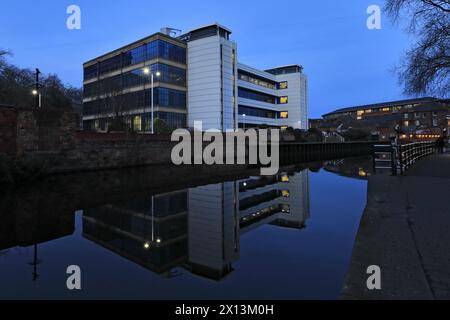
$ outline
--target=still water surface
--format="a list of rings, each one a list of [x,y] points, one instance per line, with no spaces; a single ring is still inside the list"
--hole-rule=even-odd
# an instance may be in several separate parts
[[[49,191],[39,192],[39,186],[25,195],[16,191],[0,199],[0,298],[59,298],[68,299],[91,298],[197,299],[335,299],[339,296],[348,266],[360,219],[366,202],[367,182],[365,178],[370,166],[370,160],[357,158],[315,164],[306,169],[295,166],[283,169],[279,175],[271,177],[254,177],[151,194],[122,193],[119,197],[96,197],[95,205],[68,210],[69,197],[57,196],[59,191],[77,182],[53,183]],[[69,291],[66,286],[66,267],[77,264],[81,269],[82,291]],[[89,184],[80,188],[89,196]]]

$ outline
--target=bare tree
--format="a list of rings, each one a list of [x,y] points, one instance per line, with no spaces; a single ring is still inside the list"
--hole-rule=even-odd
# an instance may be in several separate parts
[[[102,99],[100,99],[100,104],[98,112],[98,116],[101,114],[114,114],[110,125],[110,129],[114,130],[121,131],[125,129],[124,117],[126,110],[126,95],[123,94],[122,86],[119,80],[110,79],[105,79],[99,82],[99,92],[102,96]]]
[[[406,53],[402,63],[398,69],[399,79],[404,88],[406,94],[415,96],[425,94],[438,95],[445,97],[450,95],[450,0],[386,0],[385,10],[396,23],[404,18],[409,20],[408,27],[408,31],[413,34],[417,35],[418,39],[417,44]]]

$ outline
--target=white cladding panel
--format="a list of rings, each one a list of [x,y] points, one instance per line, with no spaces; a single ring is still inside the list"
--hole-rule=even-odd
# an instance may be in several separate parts
[[[236,69],[235,59],[232,52],[236,50],[236,45],[232,42],[218,36],[213,36],[188,42],[188,58],[187,62],[188,70],[188,127],[194,127],[194,121],[203,121],[203,130],[214,129],[224,130],[235,128],[237,112],[237,108],[233,106],[235,99],[233,99],[236,89],[235,73]]]

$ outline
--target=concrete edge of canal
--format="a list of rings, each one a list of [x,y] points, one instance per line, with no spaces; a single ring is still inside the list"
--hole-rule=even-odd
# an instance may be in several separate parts
[[[340,298],[347,300],[360,299],[368,300],[377,299],[387,300],[396,299],[404,300],[431,299],[450,299],[450,222],[450,212],[448,208],[448,196],[450,188],[450,154],[435,155],[423,160],[405,176],[399,177],[384,175],[374,175],[369,179],[367,205],[364,211],[355,243],[350,264]],[[368,266],[377,265],[381,268],[381,290],[368,290],[367,281],[370,276],[367,272]]]

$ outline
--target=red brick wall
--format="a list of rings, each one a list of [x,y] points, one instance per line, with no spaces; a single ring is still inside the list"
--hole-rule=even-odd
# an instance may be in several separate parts
[[[16,152],[16,143],[17,121],[17,111],[13,108],[0,106],[0,154],[2,153],[10,156],[14,156]]]

